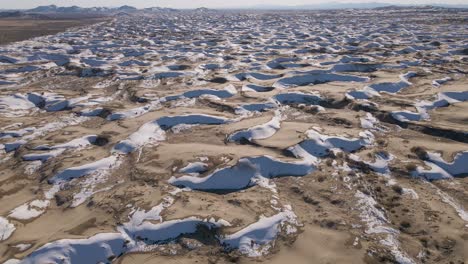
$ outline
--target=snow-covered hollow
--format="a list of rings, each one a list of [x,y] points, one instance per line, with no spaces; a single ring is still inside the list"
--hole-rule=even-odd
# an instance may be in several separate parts
[[[447,82],[452,80],[452,78],[447,76],[448,77],[446,77],[439,79],[433,80],[432,83],[433,86],[438,88],[439,87],[443,84],[445,84]]]
[[[207,95],[215,96],[219,98],[228,98],[233,96],[237,94],[237,90],[236,89],[233,85],[230,85],[221,90],[211,89],[201,89],[193,90],[185,92],[180,95],[168,96],[161,100],[162,101],[171,101],[180,99],[185,98],[198,98]]]
[[[409,111],[393,111],[392,113],[391,111],[391,116],[395,119],[401,122],[418,121],[420,121],[422,118],[421,114]]]
[[[35,251],[20,262],[24,264],[51,263],[77,264],[82,263],[108,263],[125,252],[126,239],[119,233],[101,233],[89,238],[81,239],[64,239],[49,243]]]
[[[230,121],[230,120],[223,117],[219,117],[199,114],[195,114],[191,115],[169,116],[159,118],[159,119],[149,122],[141,126],[137,131],[133,133],[126,139],[116,144],[113,149],[113,152],[117,153],[126,154],[132,152],[146,144],[149,144],[165,140],[166,135],[164,131],[173,127],[184,124],[185,125],[215,125],[224,124]]]
[[[38,160],[43,161],[56,157],[64,152],[64,151],[72,149],[78,150],[95,143],[97,136],[95,135],[89,135],[79,138],[75,139],[63,144],[59,144],[54,146],[50,146],[44,145],[34,148],[34,150],[42,150],[46,152],[27,154],[23,156],[23,160],[30,161]]]
[[[110,114],[107,118],[107,120],[111,121],[120,120],[137,117],[145,114],[160,107],[160,102],[161,101],[157,100],[143,106],[138,107]]]
[[[412,85],[412,84],[413,83],[409,82],[409,79],[416,76],[417,74],[413,72],[409,72],[407,73],[399,76],[401,81],[397,82],[385,82],[373,84],[369,85],[370,88],[378,92],[397,93],[401,90],[408,87]]]
[[[385,65],[379,64],[372,64],[352,63],[341,63],[339,64],[335,64],[330,70],[330,71],[335,72],[373,72],[385,67]]]
[[[281,116],[278,112],[269,122],[236,132],[230,135],[227,140],[231,142],[239,142],[243,140],[247,140],[249,141],[269,138],[275,134],[280,128],[281,120]]]
[[[299,104],[316,105],[320,103],[323,99],[318,95],[314,94],[309,94],[297,92],[292,92],[288,93],[284,93],[278,94],[273,97],[274,100],[280,104],[286,105],[289,104]]]
[[[457,103],[461,102],[468,101],[468,91],[462,91],[458,92],[443,92],[438,94],[438,100],[444,100],[450,104]]]
[[[83,165],[75,167],[68,168],[60,172],[48,181],[53,184],[69,181],[73,179],[95,173],[104,173],[113,168],[117,166],[119,162],[119,157],[115,155],[111,155],[111,156]]]
[[[424,100],[416,102],[415,106],[418,112],[419,113],[415,113],[407,111],[393,112],[392,115],[400,113],[400,117],[402,115],[404,116],[397,119],[403,122],[407,120],[419,121],[420,120],[429,120],[430,116],[429,111],[435,109],[466,101],[468,100],[468,91],[462,91],[458,92],[444,92],[438,93],[432,101],[428,101]],[[406,117],[405,119],[404,112],[411,117],[413,117],[413,119]]]
[[[127,154],[132,152],[146,144],[150,144],[154,142],[166,140],[165,139],[166,136],[164,131],[159,127],[159,125],[153,122],[148,123],[144,124],[135,132],[131,134],[128,138],[117,143],[113,148],[112,152],[123,154]]]
[[[337,81],[344,82],[364,82],[369,81],[369,77],[364,77],[349,75],[336,74],[332,73],[319,72],[317,73],[312,73],[303,75],[299,75],[291,77],[282,78],[272,85],[276,88],[286,88],[298,86],[302,86],[320,84],[324,83]]]
[[[173,127],[181,124],[194,125],[200,124],[213,125],[225,124],[230,120],[222,117],[200,114],[192,114],[190,115],[168,116],[159,118],[156,122],[163,130],[167,130]]]
[[[200,225],[202,225],[211,229],[222,226],[222,224],[217,222],[213,220],[206,220],[200,219],[196,217],[189,217],[189,218],[166,221],[161,223],[156,224],[146,221],[139,225],[124,225],[122,228],[126,234],[130,236],[133,240],[142,240],[148,244],[154,244],[166,242],[175,239],[181,235],[188,234],[196,233]]]
[[[396,82],[384,82],[371,84],[359,90],[350,91],[346,93],[346,97],[353,99],[368,99],[373,97],[380,96],[379,92],[393,93],[397,93],[401,90],[405,88],[409,87],[413,84],[409,80],[409,79],[418,75],[414,72],[409,72],[399,76],[400,81]]]
[[[280,69],[289,68],[286,66],[293,64],[291,63],[299,61],[299,58],[295,58],[293,57],[291,58],[277,58],[270,61],[266,63],[267,68],[272,69]]]
[[[25,95],[17,93],[12,95],[0,97],[0,110],[5,111],[8,109],[11,110],[27,110],[36,107],[36,104],[30,99],[28,95]]]
[[[239,106],[235,108],[235,113],[239,115],[249,114],[253,112],[263,112],[268,111],[268,110],[277,108],[279,106],[274,102],[267,102],[265,103],[258,103],[244,104]]]
[[[171,220],[156,224],[149,222],[144,222],[139,224],[135,224],[131,222],[117,228],[119,232],[111,233],[102,233],[83,239],[62,239],[47,244],[41,247],[26,257],[20,263],[30,264],[43,263],[61,263],[72,264],[95,263],[109,263],[124,254],[131,251],[138,251],[140,246],[166,243],[186,234],[192,234],[196,232],[201,225],[211,229],[230,224],[223,220],[216,221],[213,219],[200,219],[196,217],[189,217],[184,219]]]
[[[355,99],[359,100],[359,99],[363,100],[378,96],[380,96],[380,94],[376,91],[368,86],[367,86],[362,89],[358,90],[353,90],[346,93],[346,97],[351,100]]]
[[[7,109],[15,111],[22,110],[28,110],[34,108],[42,108],[49,112],[52,112],[66,110],[72,108],[79,103],[88,99],[89,99],[89,96],[78,97],[78,98],[67,99],[63,96],[58,94],[45,92],[41,94],[37,93],[19,94],[19,93],[4,97],[0,97],[0,112],[5,112]]]
[[[0,131],[0,139],[13,138],[18,138],[24,136],[24,135],[29,133],[34,132],[35,128],[33,127],[26,127],[28,128],[24,128],[16,130],[6,130]],[[4,129],[6,128],[1,128]]]
[[[276,79],[282,77],[282,75],[280,74],[273,74],[255,73],[238,73],[233,77],[239,81],[242,81],[248,79],[254,79],[260,81],[264,81]]]
[[[371,132],[361,132],[360,138],[349,138],[337,136],[329,136],[321,134],[314,130],[309,130],[306,134],[308,139],[301,142],[299,144],[287,149],[297,157],[306,158],[312,158],[314,161],[318,158],[323,157],[329,155],[331,149],[340,149],[346,152],[353,152],[358,150],[372,143],[373,138]]]
[[[428,153],[428,160],[423,163],[431,169],[427,170],[419,166],[414,173],[413,171],[413,176],[423,177],[428,180],[434,180],[449,179],[455,177],[468,177],[468,151],[464,151],[456,154],[452,162],[447,162],[443,159],[439,153]]]
[[[241,253],[251,257],[257,257],[267,253],[281,231],[281,226],[286,222],[294,223],[296,216],[291,210],[286,210],[270,217],[262,217],[256,222],[244,228],[233,234],[223,237],[221,241],[224,247],[229,250],[236,249]]]
[[[271,91],[275,89],[274,87],[264,86],[253,84],[247,84],[242,87],[242,91],[247,92],[267,92]]]
[[[77,125],[90,119],[87,117],[79,117],[73,114],[60,118],[59,121],[50,122],[41,127],[36,128],[34,127],[26,128],[30,134],[22,136],[22,139],[12,142],[3,144],[6,152],[14,151],[22,146],[28,142],[38,137],[43,136],[51,132],[59,130],[65,127],[70,126]],[[0,148],[3,146],[0,144]]]
[[[256,184],[256,180],[263,178],[268,179],[285,176],[304,176],[314,171],[315,167],[311,164],[307,162],[283,162],[268,156],[260,156],[258,157],[253,157],[241,158],[235,166],[219,169],[207,176],[202,178],[190,176],[184,176],[177,178],[173,177],[169,179],[169,183],[175,186],[186,187],[196,190],[211,191],[229,191],[245,189]]]
[[[432,162],[452,175],[456,177],[459,176],[468,176],[468,151],[464,151],[456,154],[452,162],[447,162],[443,159],[442,158],[440,154],[436,153],[428,153],[429,159]]]

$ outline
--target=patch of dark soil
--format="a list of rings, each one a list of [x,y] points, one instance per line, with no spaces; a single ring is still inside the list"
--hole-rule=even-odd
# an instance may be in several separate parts
[[[227,83],[229,81],[225,78],[221,77],[216,77],[207,81],[209,81],[209,82],[221,84]]]
[[[96,139],[92,144],[98,146],[104,146],[108,144],[110,140],[110,136],[106,135],[98,135]]]

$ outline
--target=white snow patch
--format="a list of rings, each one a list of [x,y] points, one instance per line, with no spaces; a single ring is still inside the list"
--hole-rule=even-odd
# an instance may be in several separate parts
[[[276,239],[282,228],[288,233],[298,230],[294,228],[287,228],[293,225],[297,225],[296,215],[290,209],[290,207],[285,207],[284,211],[272,216],[268,217],[261,216],[258,221],[244,228],[233,234],[224,237],[220,240],[227,249],[238,249],[240,253],[244,254],[250,257],[258,257],[267,254],[274,245]]]
[[[268,156],[261,156],[259,157],[250,157],[240,159],[236,165],[216,170],[214,173],[202,178],[191,176],[184,176],[177,178],[173,177],[168,180],[170,184],[180,187],[180,186],[187,187],[192,189],[209,191],[212,190],[240,190],[256,184],[254,179],[262,177],[267,179],[284,176],[303,176],[309,174],[315,169],[313,165],[305,161],[297,162],[283,162]]]
[[[57,174],[51,179],[48,181],[51,183],[57,184],[69,181],[73,179],[92,174],[96,173],[98,174],[102,174],[106,173],[113,168],[118,166],[119,162],[119,157],[115,155],[112,155],[108,157],[101,159],[91,163],[75,167],[68,168],[62,171]]]
[[[76,263],[108,263],[110,258],[120,256],[126,249],[124,237],[119,233],[101,233],[91,237],[82,239],[64,239],[49,243],[41,247],[22,260],[21,263],[25,264],[48,263],[65,263],[69,264]]]
[[[14,225],[9,222],[6,218],[2,217],[0,217],[0,241],[3,241],[9,238],[16,229]]]
[[[264,139],[268,138],[272,136],[280,129],[280,125],[282,118],[280,111],[276,111],[274,116],[271,121],[264,124],[259,125],[249,128],[245,130],[239,131],[232,134],[227,138],[228,141],[233,142],[237,142],[242,140],[246,140],[250,141],[255,140]]]
[[[180,169],[179,171],[180,173],[193,174],[199,174],[204,172],[207,171],[208,167],[208,166],[206,163],[202,162],[194,162],[190,163],[186,166]]]
[[[12,210],[8,216],[9,217],[15,219],[22,220],[26,220],[38,217],[39,216],[44,213],[49,204],[49,200],[34,200],[32,201],[19,206]]]
[[[412,175],[418,177],[418,176],[423,177],[429,180],[449,179],[455,177],[462,177],[468,173],[468,168],[466,165],[468,162],[468,151],[464,151],[456,154],[452,162],[447,162],[443,159],[439,153],[428,153],[428,160],[424,161],[425,165],[430,167],[429,171],[421,167],[417,167],[416,171]]]
[[[380,240],[380,243],[388,248],[398,263],[411,264],[415,263],[406,253],[401,250],[398,239],[399,231],[393,228],[388,226],[389,222],[385,216],[384,212],[376,208],[377,203],[372,197],[365,194],[359,191],[358,190],[354,196],[358,199],[357,204],[358,209],[361,211],[360,216],[362,221],[366,223],[367,228],[365,233],[372,234],[376,234],[385,235],[384,239]]]
[[[368,131],[360,133],[360,138],[349,138],[337,136],[330,136],[321,134],[317,131],[313,130],[308,130],[306,133],[308,139],[303,141],[297,145],[296,145],[287,149],[297,157],[304,158],[314,162],[318,162],[318,158],[323,157],[329,155],[330,151],[335,149],[339,149],[347,152],[351,152],[355,151],[372,144],[373,140],[373,135]]]

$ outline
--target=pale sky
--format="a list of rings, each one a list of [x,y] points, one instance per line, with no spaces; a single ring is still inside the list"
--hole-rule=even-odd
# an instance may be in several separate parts
[[[20,9],[31,8],[42,5],[49,5],[54,4],[58,6],[70,6],[75,5],[83,7],[104,6],[112,7],[124,5],[131,5],[139,8],[159,6],[160,7],[186,8],[205,7],[217,8],[228,7],[245,7],[259,5],[288,5],[292,6],[297,5],[302,5],[324,3],[328,3],[331,1],[323,0],[236,0],[232,1],[220,0],[125,0],[67,0],[0,0],[0,9]],[[338,0],[335,2],[352,3],[378,2],[391,3],[418,4],[440,3],[449,4],[466,4],[466,0],[387,0]]]

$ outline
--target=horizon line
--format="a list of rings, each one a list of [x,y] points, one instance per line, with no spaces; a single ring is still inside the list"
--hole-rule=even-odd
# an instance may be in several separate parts
[[[417,7],[424,6],[459,6],[468,7],[468,4],[457,4],[435,3],[416,3],[412,4],[400,3],[376,2],[359,2],[355,3],[349,2],[324,2],[322,3],[311,4],[295,5],[286,5],[266,4],[262,4],[246,6],[236,6],[216,7],[202,6],[189,8],[181,7],[182,8],[163,6],[155,6],[143,7],[139,8],[131,5],[109,6],[95,6],[85,7],[77,5],[59,5],[55,4],[45,5],[39,5],[34,7],[28,8],[0,8],[0,10],[28,10],[33,9],[38,7],[42,7],[53,6],[66,8],[67,7],[94,8],[119,8],[125,6],[133,7],[139,10],[150,8],[166,8],[184,10],[190,10],[202,8],[213,9],[254,9],[263,8],[267,9],[269,8],[281,10],[281,8],[297,8],[311,6],[317,6],[324,5],[322,6],[337,5],[371,5],[371,4],[387,6]]]

